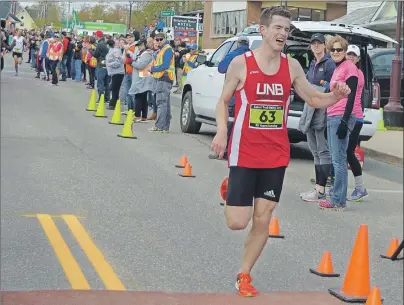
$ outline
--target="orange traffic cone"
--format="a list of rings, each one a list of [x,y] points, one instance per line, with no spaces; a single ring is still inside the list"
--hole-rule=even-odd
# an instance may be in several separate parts
[[[192,168],[190,164],[188,162],[185,166],[182,174],[178,174],[182,177],[194,177],[196,176],[192,175]]]
[[[274,216],[270,222],[269,227],[269,238],[284,238],[284,236],[282,235],[280,235],[279,222],[277,218],[277,217]]]
[[[222,200],[226,201],[227,200],[228,184],[228,177],[225,177],[220,186],[220,195],[222,199]],[[224,206],[224,203],[221,202],[220,205]]]
[[[331,254],[329,251],[325,251],[321,259],[320,263],[317,268],[318,269],[310,269],[310,272],[314,274],[318,275],[322,277],[338,277],[341,275],[339,274],[334,273],[332,261]]]
[[[344,302],[355,303],[365,303],[370,293],[370,277],[369,256],[368,233],[368,226],[362,224],[359,229],[352,253],[342,288],[338,289],[329,289],[329,293],[333,295]]]
[[[186,155],[183,155],[180,160],[178,165],[177,165],[174,167],[180,168],[184,168],[188,162]]]
[[[382,258],[391,259],[392,259],[392,257],[398,248],[399,246],[399,242],[397,238],[393,238],[390,244],[386,255],[381,255]],[[403,256],[397,256],[396,260],[403,260]]]
[[[370,295],[369,295],[365,305],[380,305],[382,304],[382,300],[380,292],[380,289],[377,287],[373,287],[375,288],[372,288]]]

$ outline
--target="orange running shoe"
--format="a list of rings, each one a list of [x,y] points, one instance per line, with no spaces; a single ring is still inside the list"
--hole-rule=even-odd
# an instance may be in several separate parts
[[[241,273],[237,275],[236,288],[238,291],[240,296],[247,297],[253,297],[257,296],[258,292],[255,288],[251,285],[252,279],[250,275],[246,273]]]

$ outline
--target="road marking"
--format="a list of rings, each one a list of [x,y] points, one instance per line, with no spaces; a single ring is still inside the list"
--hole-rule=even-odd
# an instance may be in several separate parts
[[[62,217],[70,229],[72,233],[78,242],[92,264],[94,268],[102,280],[107,289],[114,290],[125,291],[126,289],[112,268],[109,264],[105,259],[101,252],[94,243],[84,228],[79,221],[76,216],[72,215],[62,215]]]
[[[37,214],[37,217],[49,241],[52,246],[61,265],[73,289],[82,290],[90,290],[90,286],[85,277],[81,269],[64,240],[62,236],[55,223],[50,215],[42,214]]]

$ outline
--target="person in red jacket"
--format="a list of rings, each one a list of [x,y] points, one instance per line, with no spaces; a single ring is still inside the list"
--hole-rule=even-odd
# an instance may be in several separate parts
[[[62,77],[61,81],[66,81],[67,77],[67,66],[68,54],[67,54],[70,42],[65,31],[63,31],[62,33],[61,31],[63,50],[63,55],[62,59],[60,63],[60,71],[62,75]]]

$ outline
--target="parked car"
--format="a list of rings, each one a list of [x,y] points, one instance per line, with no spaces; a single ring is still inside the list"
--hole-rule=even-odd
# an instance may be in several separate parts
[[[355,44],[361,47],[362,57],[362,70],[365,76],[365,84],[363,98],[365,121],[360,137],[360,141],[367,141],[375,134],[381,116],[379,111],[380,101],[379,86],[374,77],[374,71],[372,63],[367,53],[367,44],[386,46],[388,42],[396,43],[393,39],[382,34],[357,26],[342,25],[329,22],[318,22],[303,21],[299,22],[292,22],[292,28],[283,53],[289,54],[298,60],[306,72],[313,56],[309,50],[310,38],[313,33],[322,33],[326,35],[338,34],[346,38],[351,44]],[[182,131],[186,133],[198,133],[202,123],[216,126],[215,113],[216,105],[221,93],[225,75],[218,72],[218,65],[225,55],[237,48],[237,36],[225,40],[207,61],[206,56],[198,56],[199,67],[190,71],[185,81],[182,96],[180,123]],[[303,111],[304,101],[295,94],[291,96],[291,101],[287,124],[290,142],[295,143],[306,141],[306,137],[298,129],[299,121]],[[250,42],[250,47],[253,51],[263,42],[257,26],[247,28],[237,35],[249,36]]]
[[[390,95],[390,82],[392,70],[392,60],[395,54],[395,49],[393,48],[385,49],[387,48],[375,48],[377,49],[372,49],[368,52],[373,64],[375,76],[380,86],[381,103],[381,107],[384,107],[388,102]],[[402,105],[404,106],[404,49],[400,50],[402,65],[401,82],[401,86],[400,97]]]

